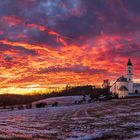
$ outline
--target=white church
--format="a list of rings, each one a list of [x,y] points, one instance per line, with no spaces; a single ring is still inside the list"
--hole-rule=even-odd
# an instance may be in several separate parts
[[[110,91],[111,92],[115,94],[118,94],[119,99],[120,98],[125,97],[131,95],[133,96],[134,95],[140,94],[140,84],[136,83],[133,82],[133,65],[130,59],[129,58],[127,65],[127,70],[126,77],[122,76],[117,79],[115,83],[111,86]]]

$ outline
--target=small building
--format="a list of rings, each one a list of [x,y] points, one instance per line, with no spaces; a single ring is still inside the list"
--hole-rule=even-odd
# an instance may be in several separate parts
[[[107,78],[107,80],[104,80],[102,86],[102,88],[108,88],[110,86],[110,82]]]

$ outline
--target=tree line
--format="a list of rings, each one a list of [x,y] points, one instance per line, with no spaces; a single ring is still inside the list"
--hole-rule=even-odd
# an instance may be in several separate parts
[[[30,104],[32,102],[39,100],[41,100],[47,98],[53,97],[68,96],[86,95],[88,94],[89,95],[90,93],[90,97],[93,98],[97,98],[101,95],[108,96],[110,96],[111,92],[110,94],[109,87],[107,88],[96,88],[90,85],[85,85],[87,86],[80,86],[74,87],[66,86],[66,88],[64,90],[60,91],[54,91],[49,94],[45,94],[29,95],[24,95],[8,94],[4,94],[0,95],[0,106],[9,106],[13,105]]]

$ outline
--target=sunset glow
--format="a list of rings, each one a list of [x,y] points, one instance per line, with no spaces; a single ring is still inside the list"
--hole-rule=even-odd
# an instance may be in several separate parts
[[[96,0],[39,0],[8,0],[10,1],[1,0],[0,3],[0,79],[0,93],[10,93],[23,94],[32,93],[36,91],[44,90],[51,91],[55,89],[60,90],[67,85],[84,85],[89,84],[96,85],[100,85],[104,79],[108,79],[112,82],[125,71],[128,58],[132,59],[135,69],[134,80],[140,82],[140,10],[138,6],[140,2],[139,0],[104,0],[100,1]]]

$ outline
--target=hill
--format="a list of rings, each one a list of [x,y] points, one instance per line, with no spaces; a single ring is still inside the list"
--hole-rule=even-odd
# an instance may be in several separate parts
[[[114,139],[121,140],[140,140],[140,98],[132,99],[111,100],[104,102],[96,102],[88,104],[84,104],[67,106],[49,107],[24,110],[0,112],[0,140],[7,140],[11,139],[16,140],[26,140],[30,139],[30,140],[34,139],[41,140],[79,140],[110,140]]]

